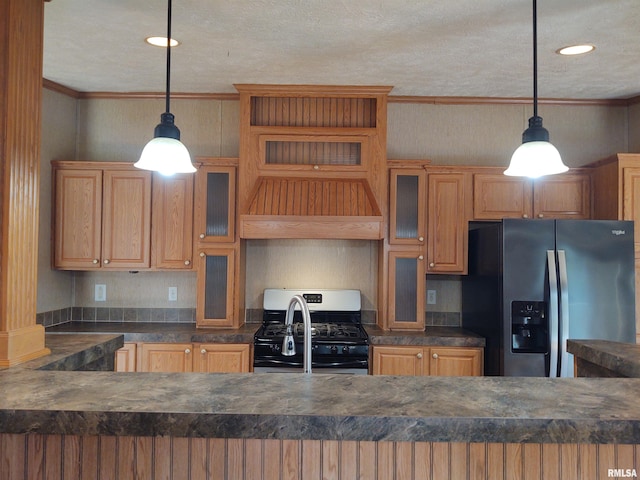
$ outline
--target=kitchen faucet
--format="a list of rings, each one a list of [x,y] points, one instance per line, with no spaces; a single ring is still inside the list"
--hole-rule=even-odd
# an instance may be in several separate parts
[[[296,303],[300,305],[302,315],[304,324],[304,346],[303,369],[303,373],[312,373],[312,344],[311,319],[307,303],[303,296],[299,295],[294,295],[290,301],[285,319],[286,331],[282,347],[282,355],[288,356],[292,356],[296,353],[292,327],[294,315],[294,311]]]

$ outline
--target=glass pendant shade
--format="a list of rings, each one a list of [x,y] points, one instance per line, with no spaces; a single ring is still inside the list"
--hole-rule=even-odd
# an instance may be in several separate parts
[[[558,151],[551,143],[544,141],[535,141],[524,143],[518,147],[512,156],[509,167],[503,174],[513,176],[524,176],[532,178],[536,178],[541,176],[562,173],[567,171],[568,167],[563,164],[561,157]]]
[[[524,176],[532,178],[561,173],[568,171],[568,167],[564,164],[558,151],[549,141],[549,133],[542,125],[542,118],[538,116],[534,116],[529,119],[529,128],[525,130],[522,137],[523,143],[516,150],[512,156],[509,167],[503,174],[513,176]]]
[[[156,171],[163,175],[168,176],[178,173],[192,173],[196,171],[191,162],[191,158],[187,149],[179,140],[166,137],[156,137],[147,143],[142,152],[139,160],[134,165],[135,167],[146,170]]]

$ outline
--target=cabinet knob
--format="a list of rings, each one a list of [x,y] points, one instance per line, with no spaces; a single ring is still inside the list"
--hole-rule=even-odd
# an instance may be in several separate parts
[[[185,260],[184,263],[184,265],[188,266],[191,263],[190,260]]]
[[[102,262],[105,264],[109,264],[110,262],[110,260],[108,259],[106,259]]]
[[[421,353],[419,353],[415,356],[419,359],[422,359],[423,358],[423,354]]]
[[[528,214],[524,214],[523,213],[522,218],[526,219],[529,218]]]
[[[313,168],[315,170],[319,170],[319,166],[318,165],[314,165]]]
[[[423,260],[424,258],[424,256],[423,255],[419,255],[418,258],[418,260]]]
[[[99,262],[99,260],[97,259],[93,259],[92,263],[94,264],[98,264]]]
[[[544,218],[544,214],[540,213],[538,214],[538,218]]]
[[[432,358],[437,359],[438,359],[438,355],[437,353],[433,353],[432,356]]]
[[[429,267],[432,268],[436,267],[435,266],[435,264],[436,263],[433,262],[429,263]]]
[[[186,349],[185,349],[184,353],[186,354],[190,354],[191,352],[192,351],[188,348]]]
[[[199,256],[202,258],[206,257],[205,256],[205,253],[204,252],[200,252]]]
[[[200,352],[202,354],[206,354],[207,352],[207,350],[203,348],[202,348]]]
[[[422,236],[418,237],[418,240],[421,242],[425,241],[424,240],[424,238],[425,237]]]
[[[202,232],[199,236],[200,239],[204,239],[205,238],[205,234],[203,233]]]

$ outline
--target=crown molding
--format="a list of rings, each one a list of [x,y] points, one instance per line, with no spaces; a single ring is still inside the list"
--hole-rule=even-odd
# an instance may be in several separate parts
[[[430,104],[435,105],[532,105],[532,98],[487,97],[441,96],[402,96],[388,95],[388,103]],[[42,87],[78,99],[165,99],[165,92],[81,92],[44,78]],[[538,99],[538,103],[546,105],[601,106],[628,106],[640,103],[640,95],[626,99],[560,99],[548,98]],[[171,99],[212,100],[236,101],[240,98],[238,93],[205,93],[171,92]]]

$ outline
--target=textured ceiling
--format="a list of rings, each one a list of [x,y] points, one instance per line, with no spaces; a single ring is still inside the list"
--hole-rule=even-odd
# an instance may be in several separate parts
[[[183,43],[172,51],[172,92],[213,93],[235,93],[233,83],[393,85],[392,95],[499,97],[532,97],[532,3],[525,0],[173,0],[172,34]],[[165,87],[165,51],[145,44],[144,37],[166,34],[166,0],[53,0],[45,4],[44,78],[82,92],[162,92]],[[640,95],[640,0],[538,0],[539,97],[543,98],[606,99],[626,98]],[[595,53],[569,58],[553,53],[559,48],[573,43],[591,43],[597,46]]]

